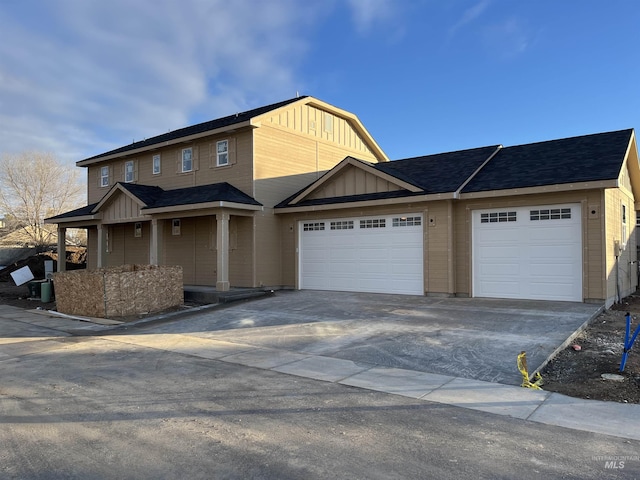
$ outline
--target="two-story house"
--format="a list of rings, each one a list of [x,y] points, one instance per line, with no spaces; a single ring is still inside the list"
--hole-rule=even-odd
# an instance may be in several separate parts
[[[273,207],[289,195],[310,183],[349,155],[375,162],[389,160],[355,115],[311,97],[300,97],[166,133],[79,161],[77,165],[88,170],[88,206],[46,220],[58,224],[61,239],[67,228],[78,227],[88,229],[88,269],[132,263],[175,265],[183,266],[185,284],[214,286],[223,291],[231,287],[282,286],[282,264],[279,219],[273,213]]]

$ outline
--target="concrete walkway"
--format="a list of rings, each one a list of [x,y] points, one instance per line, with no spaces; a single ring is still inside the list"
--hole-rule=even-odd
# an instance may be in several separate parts
[[[101,338],[115,342],[156,349],[231,363],[360,388],[513,417],[530,421],[619,437],[640,440],[640,405],[577,399],[551,392],[530,390],[520,387],[405,369],[384,367],[342,359],[206,338],[193,334],[161,333],[129,334],[107,334],[115,326],[97,324],[70,319],[52,317],[0,304],[0,320],[4,320],[0,342],[0,360],[8,355],[4,352],[18,347],[26,354],[37,351],[59,338],[83,331],[101,334]]]

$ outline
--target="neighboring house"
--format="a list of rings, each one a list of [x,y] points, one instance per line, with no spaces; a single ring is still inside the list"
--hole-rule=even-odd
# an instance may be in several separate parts
[[[302,97],[163,134],[76,163],[88,170],[90,205],[46,220],[60,228],[79,227],[88,229],[89,268],[131,263],[182,265],[185,284],[211,285],[222,291],[233,286],[335,290],[408,294],[602,302],[608,305],[634,291],[637,285],[636,220],[636,198],[640,198],[640,169],[634,130],[626,130],[510,147],[492,146],[390,162],[355,116],[311,97]]]
[[[328,173],[279,204],[276,209],[282,221],[284,283],[302,289],[335,290],[597,302],[611,303],[637,289],[636,226],[636,198],[640,198],[640,171],[634,130],[626,130],[510,147],[494,146],[375,164],[348,157]]]
[[[88,268],[104,267],[130,263],[179,265],[183,267],[185,284],[214,286],[223,291],[235,287],[282,286],[280,235],[280,220],[273,213],[274,205],[317,178],[349,155],[375,162],[389,160],[355,115],[310,97],[301,97],[173,131],[77,162],[78,166],[87,168],[89,205],[45,220],[57,224],[62,239],[67,228],[86,228],[88,232]]]

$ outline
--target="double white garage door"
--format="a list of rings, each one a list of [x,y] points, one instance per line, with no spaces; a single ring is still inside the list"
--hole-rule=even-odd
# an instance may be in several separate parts
[[[582,301],[582,266],[581,211],[579,204],[561,205],[473,211],[472,219],[472,295],[478,297]],[[425,230],[421,214],[347,218],[305,221],[299,223],[300,244],[299,281],[300,288],[307,289],[424,295],[424,273],[423,250]]]
[[[424,295],[423,276],[423,223],[421,214],[332,219],[300,222],[300,288],[305,289]]]

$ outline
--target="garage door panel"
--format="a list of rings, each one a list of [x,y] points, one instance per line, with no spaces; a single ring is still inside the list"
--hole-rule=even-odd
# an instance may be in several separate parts
[[[578,203],[548,207],[520,207],[507,209],[516,213],[514,222],[482,222],[481,214],[491,211],[473,211],[472,242],[473,295],[488,297],[582,301],[582,247],[581,208]],[[543,216],[540,212],[563,208],[570,218]],[[508,211],[497,209],[490,212]]]
[[[301,222],[300,235],[300,288],[311,289],[375,292],[387,292],[411,294],[424,294],[423,275],[423,229],[421,216],[413,214],[411,216],[418,225],[394,226],[393,219],[400,216],[362,217],[347,219],[314,221],[307,224],[308,231],[305,231],[305,223]],[[349,230],[331,230],[331,222],[342,225],[350,219],[355,227]],[[316,223],[324,223],[326,230],[313,230]],[[364,224],[375,228],[360,228],[360,220],[365,220]],[[322,270],[315,263],[330,264]]]

